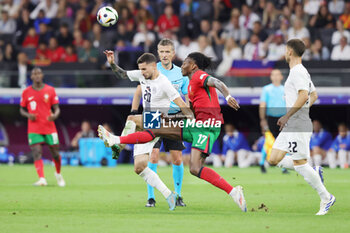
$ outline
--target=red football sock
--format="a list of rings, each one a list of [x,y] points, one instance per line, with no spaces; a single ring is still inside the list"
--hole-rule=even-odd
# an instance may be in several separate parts
[[[223,178],[213,170],[207,167],[203,167],[201,170],[199,178],[200,178],[223,190],[227,193],[229,194],[232,191],[233,187]]]
[[[61,157],[60,155],[58,160],[53,159],[54,165],[55,163],[56,173],[59,174],[60,174],[61,166]]]
[[[44,178],[44,173],[43,164],[43,160],[41,159],[39,160],[34,161],[34,165],[36,169],[37,173],[39,177],[40,178]]]
[[[152,131],[148,130],[147,131],[137,132],[124,136],[120,136],[120,144],[131,144],[146,143],[152,141],[155,137]]]

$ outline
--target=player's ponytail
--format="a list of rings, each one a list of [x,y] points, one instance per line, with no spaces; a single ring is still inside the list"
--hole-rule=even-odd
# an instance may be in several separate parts
[[[188,57],[192,59],[198,67],[199,69],[204,70],[210,66],[211,64],[211,58],[206,56],[203,54],[199,52],[194,52],[188,55]]]

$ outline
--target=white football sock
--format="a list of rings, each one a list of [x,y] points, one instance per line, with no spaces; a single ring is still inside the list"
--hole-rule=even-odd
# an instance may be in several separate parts
[[[334,169],[337,167],[336,154],[336,152],[332,150],[328,152],[327,155],[329,166],[329,168]]]
[[[316,154],[313,156],[314,166],[321,166],[322,162],[322,156],[320,154]]]
[[[294,167],[296,171],[297,172],[304,177],[305,181],[313,188],[317,191],[322,201],[328,201],[330,198],[330,194],[325,187],[322,182],[319,176],[315,170],[307,163],[306,164],[295,166]]]
[[[213,158],[213,167],[218,168],[218,167],[222,167],[222,163],[221,159],[219,155],[214,155]]]
[[[294,170],[295,167],[294,166],[293,160],[292,160],[291,156],[287,155],[289,156],[285,156],[277,165],[279,167],[288,169],[293,170]]]
[[[347,151],[343,150],[339,150],[338,152],[339,162],[340,167],[344,169],[345,167],[346,162],[347,164]]]
[[[228,168],[233,166],[234,164],[234,158],[235,154],[233,150],[228,150],[226,154],[225,159],[224,166]]]
[[[146,181],[146,183],[160,191],[165,198],[168,198],[172,192],[171,192],[161,180],[157,174],[152,170],[150,168],[146,167],[139,175]]]

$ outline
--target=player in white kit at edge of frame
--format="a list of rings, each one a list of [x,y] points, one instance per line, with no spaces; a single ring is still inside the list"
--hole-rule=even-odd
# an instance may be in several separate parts
[[[310,157],[310,148],[309,146],[312,133],[312,123],[309,114],[309,110],[318,97],[315,87],[307,70],[301,63],[303,54],[305,50],[305,44],[300,39],[292,39],[287,42],[285,57],[286,61],[289,65],[290,69],[289,75],[285,83],[285,96],[287,113],[279,119],[277,123],[280,127],[281,132],[276,139],[272,149],[269,161],[270,164],[290,169],[295,169],[295,171],[304,177],[305,181],[317,191],[321,200],[320,209],[316,215],[326,215],[330,208],[335,202],[335,197],[327,191],[323,183],[322,167],[316,167],[312,168],[307,161]]]

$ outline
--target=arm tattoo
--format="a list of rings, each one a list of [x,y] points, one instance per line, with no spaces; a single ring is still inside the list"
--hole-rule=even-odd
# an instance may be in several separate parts
[[[123,69],[117,65],[113,63],[112,65],[111,63],[111,66],[112,70],[117,77],[118,78],[125,79],[129,76],[127,76],[127,72]]]

